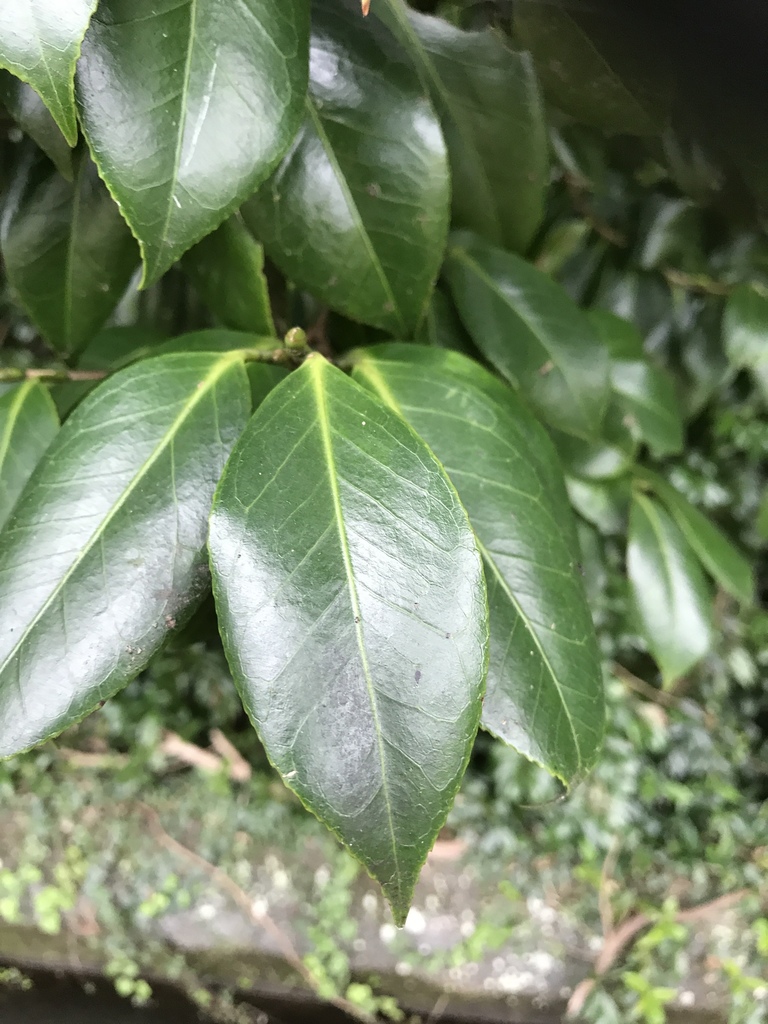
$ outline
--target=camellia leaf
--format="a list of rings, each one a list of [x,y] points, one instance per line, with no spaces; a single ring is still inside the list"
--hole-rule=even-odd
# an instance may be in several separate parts
[[[315,0],[310,65],[310,91],[304,123],[284,162],[266,186],[242,210],[245,218],[271,258],[288,277],[352,319],[409,337],[423,316],[442,260],[450,209],[450,181],[446,151],[437,118],[395,38],[376,19],[361,20],[356,0]]]
[[[438,18],[409,11],[403,0],[382,0],[376,12],[399,36],[439,113],[449,155],[452,175],[453,220],[457,227],[471,229],[495,244],[520,252],[526,250],[541,221],[545,194],[549,179],[548,142],[542,100],[530,55],[513,50],[494,31],[470,32],[461,30]]]
[[[744,284],[736,287],[729,297],[723,319],[723,334],[726,354],[730,363],[735,367],[752,369],[765,395],[768,395],[768,294],[751,285]]]
[[[144,284],[155,282],[185,251],[219,225],[267,177],[285,151],[299,124],[306,89],[309,4],[304,0],[180,0],[101,0],[85,41],[77,75],[77,92],[83,129],[100,170],[141,246],[145,267]]]
[[[0,6],[0,66],[7,69],[34,88],[45,103],[69,144],[75,146],[78,135],[74,90],[75,68],[86,31],[98,0],[5,0]]]
[[[658,503],[636,491],[631,504],[627,557],[627,571],[640,626],[649,649],[660,668],[665,687],[669,687],[708,653],[713,643],[712,602],[698,559],[675,523]]]
[[[589,317],[611,356],[611,382],[617,404],[624,410],[623,422],[637,440],[646,443],[651,451],[659,457],[680,452],[683,446],[684,430],[680,402],[676,393],[674,380],[668,372],[651,364],[644,354],[642,336],[633,324],[605,310],[597,309],[589,312]]]
[[[389,409],[316,354],[265,399],[232,455],[214,500],[209,543],[215,595],[223,641],[240,695],[273,764],[306,805],[337,834],[382,885],[398,924],[405,920],[418,873],[450,809],[467,762],[480,717],[487,653],[487,611],[481,564],[467,516],[438,462],[419,438]]]
[[[267,336],[275,334],[266,279],[263,272],[264,254],[262,246],[253,238],[237,213],[185,254],[182,262],[183,268],[206,303],[226,327]]]
[[[84,153],[72,184],[64,179],[41,157],[31,151],[21,163],[4,211],[2,223],[2,250],[9,281],[45,338],[59,351],[68,355],[82,349],[99,329],[120,300],[140,259],[136,244],[90,159]]]
[[[32,472],[57,432],[59,423],[55,407],[47,389],[38,382],[26,381],[0,396],[0,529],[4,525]]]
[[[666,506],[683,534],[708,573],[728,592],[738,600],[750,605],[754,599],[755,584],[752,567],[748,561],[722,531],[661,476],[643,467],[637,474],[638,478],[648,484]]]
[[[516,3],[514,11],[515,33],[521,44],[532,53],[543,88],[550,102],[583,123],[605,131],[639,135],[656,135],[667,122],[669,102],[666,85],[658,74],[653,79],[638,58],[625,47],[617,47],[616,33],[606,32],[607,14],[589,11],[589,5],[563,0],[555,0],[551,3]]]
[[[182,354],[144,360],[110,378],[84,400],[62,427],[37,468],[0,537],[0,758],[15,754],[63,731],[136,676],[172,630],[187,616],[209,588],[205,554],[207,519],[215,486],[230,451],[247,420],[250,402],[243,360],[236,354]]]
[[[509,381],[519,388],[544,419],[554,427],[577,436],[593,438],[599,433],[609,398],[609,355],[585,313],[576,306],[560,286],[521,258],[494,247],[465,231],[453,235],[445,270],[457,308],[477,347]]]
[[[591,617],[578,568],[579,549],[558,458],[545,432],[512,391],[476,363],[457,353],[392,343],[354,353],[354,376],[407,421],[420,434],[442,462],[468,512],[483,556],[490,608],[490,666],[482,719],[484,727],[570,784],[595,764],[603,733],[604,713],[600,659]]]
[[[50,112],[34,89],[8,72],[0,71],[0,98],[23,132],[37,144],[55,165],[60,174],[68,180],[72,180],[73,174],[72,150]]]

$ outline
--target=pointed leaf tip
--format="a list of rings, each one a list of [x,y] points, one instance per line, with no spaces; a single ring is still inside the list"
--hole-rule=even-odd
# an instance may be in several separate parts
[[[439,463],[421,440],[387,407],[320,356],[314,354],[263,401],[233,453],[214,499],[209,541],[214,591],[223,642],[241,698],[273,764],[300,800],[342,840],[383,888],[398,923],[404,922],[418,874],[451,806],[463,774],[479,722],[487,652],[487,612],[481,562],[467,517]]]

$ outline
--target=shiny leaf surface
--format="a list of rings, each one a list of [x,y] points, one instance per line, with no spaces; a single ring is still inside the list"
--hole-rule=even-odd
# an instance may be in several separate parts
[[[446,151],[435,113],[394,37],[374,18],[362,20],[355,0],[318,0],[314,3],[310,69],[310,95],[302,128],[283,163],[267,185],[243,209],[244,217],[272,259],[288,277],[349,318],[409,337],[422,318],[440,265],[448,225],[450,181]]]
[[[241,0],[232,3],[206,0],[101,0],[84,44],[76,83],[83,129],[102,174],[141,245],[145,266],[144,284],[155,282],[185,251],[219,225],[266,178],[286,150],[299,124],[306,86],[309,4],[304,0]]]
[[[252,236],[239,216],[235,215],[186,253],[182,262],[183,267],[198,292],[223,325],[233,329],[267,336],[275,334],[266,279],[263,272],[264,264],[264,249]]]
[[[726,355],[733,366],[752,370],[765,395],[768,396],[768,294],[752,285],[741,285],[735,289],[728,299],[723,320],[723,333]]]
[[[424,444],[397,416],[316,354],[277,388],[257,411],[231,458],[216,494],[209,541],[214,588],[223,640],[238,689],[273,764],[304,803],[342,839],[382,885],[398,924],[404,922],[418,873],[454,800],[479,722],[486,664],[487,626],[482,567],[466,514],[443,471]]]
[[[482,552],[489,597],[491,646],[488,685],[482,716],[483,726],[568,783],[582,776],[595,762],[603,734],[604,714],[600,661],[592,621],[578,568],[579,550],[560,466],[549,438],[513,392],[474,362],[456,353],[395,344],[359,351],[353,375],[407,421],[419,433],[443,463],[468,513]]]
[[[74,91],[75,67],[86,31],[98,0],[5,0],[0,6],[0,67],[6,68],[34,88],[45,103],[69,144],[74,146],[78,136]]]
[[[693,667],[711,648],[714,638],[712,619],[711,597],[698,560],[679,528],[659,504],[645,495],[635,493],[631,506],[627,558],[627,570],[635,607],[644,638],[661,671],[664,685],[668,687]]]
[[[462,31],[442,19],[409,11],[402,0],[383,0],[376,9],[402,41],[439,114],[449,154],[452,177],[453,220],[456,226],[473,230],[493,243],[520,252],[527,248],[540,223],[549,176],[548,145],[542,100],[530,55],[512,50],[498,33],[488,30],[481,32]]]
[[[7,520],[32,472],[57,432],[59,423],[55,407],[47,389],[37,382],[27,381],[0,396],[0,529]]]
[[[83,348],[103,324],[120,299],[139,261],[137,246],[91,161],[83,154],[73,183],[65,180],[45,160],[30,152],[20,165],[4,211],[2,225],[2,250],[9,281],[45,338],[61,353],[70,354]]]
[[[750,605],[754,598],[755,584],[752,567],[749,562],[719,528],[661,476],[645,468],[639,472],[639,478],[647,483],[666,506],[679,528],[709,574],[727,591],[738,600]]]
[[[477,347],[500,372],[521,391],[546,421],[562,431],[587,438],[598,435],[609,398],[609,368],[607,351],[584,312],[575,305],[560,286],[519,257],[503,251],[464,231],[453,235],[445,270],[457,308]]]
[[[204,544],[214,488],[228,455],[248,416],[249,404],[245,370],[237,356],[182,354],[146,360],[115,375],[90,394],[67,420],[48,449],[0,537],[0,757],[10,756],[61,732],[138,675],[170,631],[186,617],[209,587]]]

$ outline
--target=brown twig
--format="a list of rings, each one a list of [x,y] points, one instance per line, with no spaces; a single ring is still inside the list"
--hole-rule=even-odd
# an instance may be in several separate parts
[[[730,294],[734,286],[713,279],[705,275],[694,275],[672,267],[668,267],[663,270],[664,276],[670,285],[683,288],[685,290],[697,293],[719,296],[726,296]]]
[[[575,988],[567,1004],[566,1017],[574,1017],[580,1013],[587,999],[601,977],[605,975],[637,934],[653,923],[654,917],[648,914],[642,913],[631,917],[604,936],[603,946],[595,962],[593,976],[582,980]],[[706,902],[697,906],[679,911],[674,915],[675,921],[685,924],[697,921],[716,911],[722,911],[735,905],[749,895],[749,890],[741,889]]]
[[[675,709],[679,707],[680,699],[673,694],[653,686],[635,675],[619,663],[612,663],[612,673],[632,690],[646,699],[659,704],[666,708]]]
[[[41,380],[56,383],[87,381],[99,381],[108,376],[109,371],[95,370],[74,370],[50,368],[0,368],[0,383],[11,383],[29,380]]]
[[[578,177],[571,173],[566,172],[563,177],[569,195],[575,210],[597,234],[610,244],[620,248],[626,248],[628,244],[627,240],[623,233],[614,228],[604,220],[596,215],[589,202],[583,179]]]
[[[228,763],[230,776],[234,781],[243,783],[248,781],[252,775],[251,765],[247,762],[227,737],[218,729],[213,729],[210,734],[211,747],[224,761]]]
[[[290,938],[268,913],[255,910],[253,902],[246,893],[227,873],[175,839],[163,828],[159,815],[153,808],[142,802],[136,802],[135,806],[147,820],[150,831],[158,842],[171,852],[194,864],[225,892],[256,927],[263,928],[275,942],[287,962],[316,994],[318,986],[314,977],[302,960]],[[322,998],[347,1014],[369,1024],[373,1024],[373,1018],[341,996]]]

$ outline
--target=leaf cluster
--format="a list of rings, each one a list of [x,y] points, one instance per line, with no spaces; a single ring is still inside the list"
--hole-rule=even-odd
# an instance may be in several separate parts
[[[243,707],[279,776],[381,882],[398,922],[404,921],[419,871],[452,806],[480,726],[569,786],[596,765],[606,719],[593,578],[584,575],[589,547],[621,537],[635,645],[651,653],[663,687],[675,687],[716,645],[713,587],[748,607],[756,590],[751,562],[668,472],[720,388],[752,381],[765,392],[768,263],[763,235],[694,200],[706,162],[684,153],[650,106],[558,5],[523,6],[512,25],[493,7],[414,12],[401,0],[375,0],[367,19],[352,0],[193,0],[27,0],[0,15],[0,92],[9,116],[1,140],[4,347],[0,360],[0,755],[6,758],[58,735],[139,676],[172,635],[210,604]],[[561,44],[568,43],[559,90],[547,79]]]

